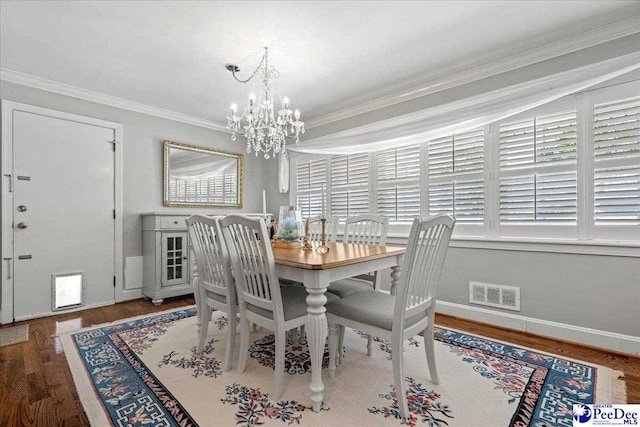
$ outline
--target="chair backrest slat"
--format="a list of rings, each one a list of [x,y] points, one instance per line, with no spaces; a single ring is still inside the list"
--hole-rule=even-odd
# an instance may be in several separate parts
[[[414,218],[403,263],[400,283],[397,289],[394,321],[394,330],[396,326],[395,322],[402,322],[415,314],[428,310],[435,302],[437,288],[450,238],[455,222],[449,215],[441,214],[427,218]]]
[[[254,219],[240,215],[229,215],[219,221],[232,264],[237,287],[241,311],[247,309],[246,304],[251,304],[272,312],[274,319],[279,319],[283,321],[284,317],[278,278],[275,273],[275,265],[271,245],[263,218]]]

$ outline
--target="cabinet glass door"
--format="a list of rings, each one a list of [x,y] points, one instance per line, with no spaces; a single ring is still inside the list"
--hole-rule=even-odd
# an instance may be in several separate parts
[[[187,236],[187,232],[178,232],[176,233],[162,233],[162,286],[168,286],[182,284],[188,281],[188,257]]]

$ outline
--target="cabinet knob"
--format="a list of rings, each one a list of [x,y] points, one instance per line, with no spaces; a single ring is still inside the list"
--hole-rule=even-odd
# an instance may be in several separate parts
[[[174,225],[175,223],[177,226],[178,222],[179,221],[174,221]]]

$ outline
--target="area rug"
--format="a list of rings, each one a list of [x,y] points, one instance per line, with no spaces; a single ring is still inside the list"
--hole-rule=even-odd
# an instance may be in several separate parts
[[[244,374],[220,369],[226,340],[227,320],[223,313],[214,312],[205,348],[197,353],[197,336],[194,307],[89,328],[60,337],[85,410],[92,425],[141,426],[281,426],[293,424],[307,426],[396,426],[401,424],[395,396],[389,343],[376,338],[374,355],[366,356],[366,335],[347,329],[344,344],[344,360],[332,379],[323,371],[325,389],[322,410],[316,414],[310,409],[309,388],[311,368],[305,338],[291,340],[287,347],[285,393],[279,402],[269,402],[269,394],[273,386],[274,336],[267,330],[252,332],[247,368]],[[448,426],[572,426],[572,405],[598,403],[624,403],[624,383],[616,378],[620,373],[609,369],[449,329],[436,328],[436,355],[441,385],[432,384],[426,367],[423,337],[417,336],[405,342],[404,357],[410,416],[407,425]],[[325,367],[329,361],[325,351]]]
[[[23,324],[25,325],[20,325],[1,328],[0,331],[0,347],[2,347],[20,343],[28,341],[29,329],[28,324]]]

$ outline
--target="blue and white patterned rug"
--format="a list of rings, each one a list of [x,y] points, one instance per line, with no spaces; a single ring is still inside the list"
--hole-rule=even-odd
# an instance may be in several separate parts
[[[274,404],[267,399],[273,383],[274,337],[266,330],[252,333],[249,359],[244,373],[222,371],[221,364],[225,347],[227,320],[222,313],[214,313],[206,346],[201,353],[196,351],[197,339],[194,307],[90,328],[61,337],[79,394],[92,425],[141,426],[252,426],[259,425],[350,426],[401,425],[395,396],[389,343],[376,339],[374,355],[366,357],[366,338],[356,331],[348,330],[345,337],[345,357],[334,378],[323,375],[325,400],[321,413],[311,412],[309,396],[310,366],[306,342],[289,342],[286,356],[286,387],[282,400]],[[405,372],[411,416],[406,425],[449,426],[572,426],[572,404],[585,403],[613,403],[614,396],[624,396],[624,384],[613,370],[443,328],[436,328],[436,355],[441,385],[432,385],[426,366],[422,337],[416,336],[405,343]],[[240,339],[236,343],[236,361]]]

